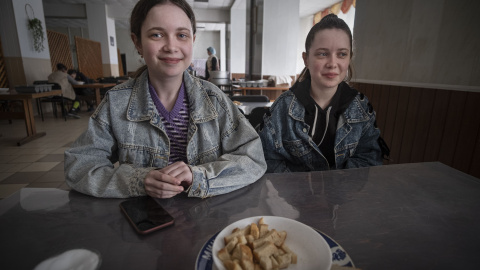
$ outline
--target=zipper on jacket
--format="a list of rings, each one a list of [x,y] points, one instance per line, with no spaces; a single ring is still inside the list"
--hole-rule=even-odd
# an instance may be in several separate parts
[[[330,107],[332,106],[328,107],[326,115],[326,124],[323,136],[319,144],[317,145],[319,146],[321,145],[323,141],[325,136],[328,129],[329,122],[329,118],[330,112],[332,107]],[[316,120],[316,115],[315,118]]]
[[[314,106],[315,108],[315,115],[313,125],[312,131],[312,135],[311,136],[313,140],[315,134],[316,128],[317,119],[318,113],[318,109],[316,105]]]
[[[322,139],[318,145],[316,146],[318,147],[321,145],[328,129],[329,119],[330,112],[332,107],[331,106],[327,108],[326,125]],[[314,145],[315,143],[313,140],[314,135],[315,135],[317,119],[318,115],[318,108],[319,107],[315,106],[315,115],[314,122],[312,130],[311,141]],[[329,171],[331,169],[328,161],[325,156],[321,153],[320,152],[318,153],[322,156],[326,163]]]

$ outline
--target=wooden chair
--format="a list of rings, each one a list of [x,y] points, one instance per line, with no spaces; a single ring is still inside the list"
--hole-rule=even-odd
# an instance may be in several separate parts
[[[52,110],[54,114],[55,118],[57,118],[58,117],[57,110],[58,105],[62,106],[61,107],[62,115],[64,118],[66,122],[67,120],[67,113],[65,109],[65,105],[71,101],[61,96],[53,96],[49,97],[45,97],[36,99],[38,109],[40,116],[41,114],[42,121],[44,121],[44,117],[42,103],[51,103],[52,105]],[[34,84],[54,84],[54,86],[52,86],[52,90],[57,90],[62,88],[56,83],[50,83],[47,81],[35,81]]]

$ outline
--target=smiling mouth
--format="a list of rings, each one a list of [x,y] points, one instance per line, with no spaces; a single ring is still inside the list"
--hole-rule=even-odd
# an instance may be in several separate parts
[[[323,74],[324,77],[330,78],[334,78],[338,76],[338,74],[334,73],[326,73],[328,74]]]
[[[160,58],[160,60],[166,63],[171,64],[176,64],[180,62],[182,60],[178,58]]]

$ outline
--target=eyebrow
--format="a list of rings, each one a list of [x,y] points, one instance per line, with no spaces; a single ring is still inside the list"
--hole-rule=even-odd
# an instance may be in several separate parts
[[[174,29],[177,31],[186,31],[191,32],[191,30],[189,28],[185,27],[181,27]],[[165,31],[165,29],[161,27],[153,27],[147,30],[148,31],[156,30]]]
[[[330,49],[326,48],[318,48],[314,50],[316,51],[321,50],[330,51]],[[338,51],[342,51],[343,50],[350,51],[350,49],[346,48],[340,48],[336,50]]]

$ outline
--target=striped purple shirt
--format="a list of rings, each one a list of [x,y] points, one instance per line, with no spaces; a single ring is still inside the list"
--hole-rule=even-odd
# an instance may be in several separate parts
[[[149,82],[149,88],[150,94],[165,127],[168,136],[170,140],[170,154],[168,164],[171,164],[178,161],[182,161],[188,163],[186,155],[187,141],[189,118],[189,104],[187,95],[185,94],[184,83],[182,83],[176,102],[173,108],[170,112],[167,111],[161,102],[153,86]]]

